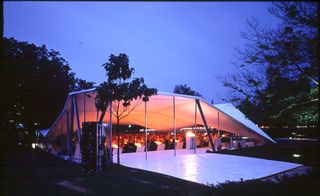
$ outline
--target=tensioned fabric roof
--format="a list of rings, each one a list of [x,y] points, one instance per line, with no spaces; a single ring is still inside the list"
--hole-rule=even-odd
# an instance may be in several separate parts
[[[225,103],[221,104],[214,104],[214,108],[215,107],[226,114],[235,119],[250,129],[254,131],[265,138],[275,143],[275,141],[270,137],[262,130],[257,126],[250,120],[239,110],[233,105],[230,103]]]
[[[213,105],[209,103],[202,98],[194,96],[190,96],[163,92],[158,92],[158,94],[150,97],[146,105],[146,109],[144,102],[137,100],[131,102],[131,106],[136,108],[128,115],[120,120],[120,124],[133,124],[143,126],[147,123],[147,128],[159,131],[167,131],[184,128],[204,125],[199,110],[196,105],[196,100],[199,100],[202,109],[208,126],[214,128],[237,134],[254,138],[266,141],[276,142],[273,140],[251,121],[244,116],[240,111],[230,104],[221,104]],[[67,120],[71,120],[68,122],[73,122],[73,131],[75,131],[77,127],[81,128],[84,121],[98,121],[101,112],[97,112],[95,105],[95,99],[96,95],[95,88],[71,93],[70,92],[63,110],[59,117],[51,127],[48,136],[59,135],[67,133]],[[102,122],[109,123],[109,113],[107,112]],[[120,103],[120,111],[125,110]],[[112,123],[116,123],[116,118],[113,117]],[[73,110],[75,111],[75,115],[71,115]],[[146,123],[145,120],[145,108],[146,110]],[[128,113],[124,112],[125,116]],[[112,104],[115,105],[116,101]]]

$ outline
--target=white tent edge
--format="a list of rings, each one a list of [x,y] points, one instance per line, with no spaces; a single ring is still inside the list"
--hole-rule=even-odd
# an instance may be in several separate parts
[[[250,120],[239,110],[231,103],[222,103],[218,104],[214,104],[213,106],[217,109],[226,114],[238,122],[245,126],[249,129],[255,132],[266,139],[274,143],[276,143],[276,141],[275,141],[262,130]]]

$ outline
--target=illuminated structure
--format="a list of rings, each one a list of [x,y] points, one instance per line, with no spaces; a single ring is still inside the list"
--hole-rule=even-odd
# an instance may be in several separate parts
[[[158,92],[158,94],[150,97],[148,102],[145,103],[140,100],[132,101],[131,105],[136,107],[129,115],[120,121],[120,124],[129,125],[139,125],[145,127],[146,132],[151,129],[158,131],[173,131],[176,135],[176,131],[183,128],[198,127],[202,126],[209,134],[209,130],[216,130],[247,137],[257,140],[262,144],[268,141],[275,143],[275,141],[266,134],[258,127],[231,104],[220,104],[212,105],[200,97],[161,92]],[[49,145],[53,151],[61,150],[63,146],[67,155],[72,156],[79,151],[78,145],[82,127],[82,122],[98,121],[100,117],[101,112],[97,112],[95,105],[95,100],[96,94],[95,89],[90,89],[77,92],[73,92],[69,94],[62,112],[58,118],[50,128],[47,137]],[[110,124],[110,115],[109,108],[102,122]],[[213,142],[210,136],[209,141],[212,147]],[[116,119],[112,118],[112,124],[116,123]]]

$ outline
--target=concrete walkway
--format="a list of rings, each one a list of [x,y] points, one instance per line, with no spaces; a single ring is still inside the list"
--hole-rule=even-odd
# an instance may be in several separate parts
[[[120,159],[120,164],[126,166],[164,174],[172,176],[186,180],[204,184],[216,184],[228,181],[237,181],[262,178],[268,176],[287,170],[302,166],[299,164],[255,158],[243,157],[239,156],[210,153],[205,152],[206,149],[197,149],[197,154],[193,154],[193,150],[179,149],[175,158],[172,150],[156,151],[147,152],[147,160],[145,160],[145,152],[135,153],[129,153],[121,154]],[[114,162],[116,162],[116,156],[114,156]]]

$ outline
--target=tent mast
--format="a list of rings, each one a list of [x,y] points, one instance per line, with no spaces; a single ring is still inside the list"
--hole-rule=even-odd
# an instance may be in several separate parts
[[[70,112],[66,111],[66,116],[67,132],[67,148],[69,159],[71,159],[71,137],[70,139],[71,135],[70,125],[69,118],[69,113]]]
[[[144,116],[145,120],[145,160],[147,160],[147,154],[148,148],[147,150],[148,145],[148,141],[147,128],[147,101],[145,101],[145,118]]]
[[[175,105],[175,96],[173,96],[173,117],[174,131],[174,156],[176,156],[176,117],[175,114],[176,116]]]
[[[218,110],[218,135],[220,138],[220,112]]]
[[[214,147],[212,139],[210,135],[210,134],[207,124],[204,114],[202,110],[202,109],[199,99],[196,99],[196,102],[199,109],[199,111],[201,115],[201,117],[203,121],[207,134],[207,135],[209,139],[209,141],[213,151],[214,151]]]
[[[83,102],[84,101],[83,107],[84,107],[83,111],[84,115],[83,113],[84,117],[83,115],[84,120],[82,121],[86,122],[86,93],[84,93],[84,98]]]
[[[77,131],[78,137],[78,141],[80,141],[81,134],[80,129],[80,125],[79,116],[77,104],[75,97],[75,95],[73,95],[72,98],[74,110],[76,117]]]
[[[110,136],[109,143],[109,150],[110,160],[109,158],[110,163],[108,164],[112,165],[113,163],[113,156],[112,141],[112,101],[110,101],[109,105],[109,109],[110,117],[109,115],[110,120],[109,125]]]
[[[195,138],[194,143],[194,154],[196,154],[197,142],[197,134],[196,136],[197,132],[197,105],[195,101],[195,114],[194,129]]]

